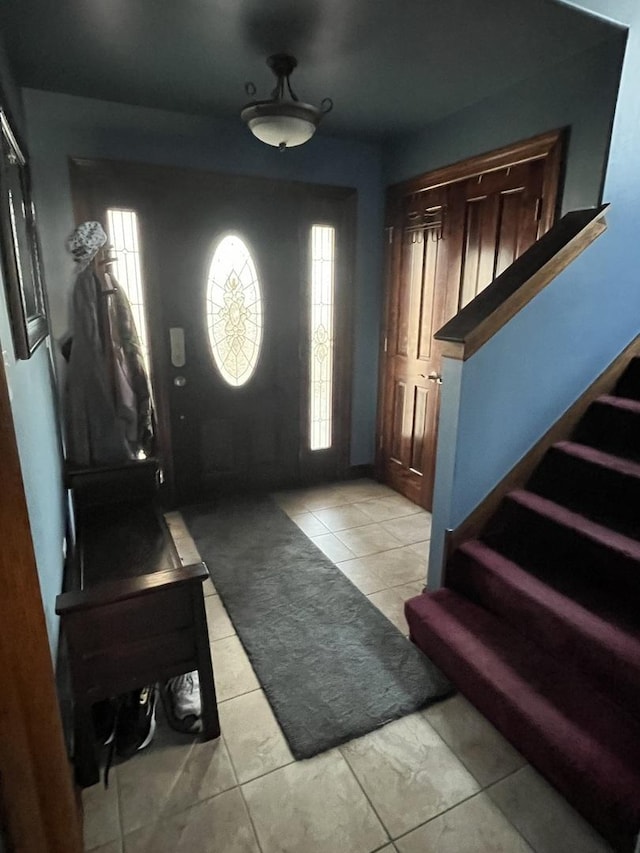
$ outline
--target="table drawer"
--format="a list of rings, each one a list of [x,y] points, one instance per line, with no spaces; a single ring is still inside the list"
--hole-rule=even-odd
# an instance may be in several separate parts
[[[104,604],[73,612],[64,617],[64,629],[70,648],[77,656],[86,657],[104,650],[111,654],[121,645],[160,638],[169,632],[178,631],[193,625],[193,595],[202,594],[201,589],[185,585],[178,588],[154,590],[131,599]]]
[[[73,671],[74,690],[91,702],[159,681],[197,667],[196,640],[193,629],[183,629],[152,638],[118,646],[91,654],[84,654],[81,659],[74,662]]]

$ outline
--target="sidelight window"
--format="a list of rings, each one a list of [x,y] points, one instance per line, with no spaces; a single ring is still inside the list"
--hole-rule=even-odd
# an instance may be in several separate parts
[[[225,381],[232,386],[242,386],[250,379],[256,368],[260,353],[263,331],[263,302],[261,288],[254,261],[246,244],[238,235],[226,235],[218,244],[209,267],[206,302],[206,317],[211,351],[215,363]]]
[[[335,230],[332,226],[314,225],[311,229],[311,259],[309,368],[310,373],[309,413],[310,431],[310,450],[329,449],[332,445],[333,376],[334,356],[334,293],[335,263]]]
[[[142,279],[138,218],[136,212],[132,210],[109,208],[107,212],[107,231],[116,261],[113,266],[114,276],[126,294],[129,301],[142,348],[147,373],[150,375],[149,341],[145,314],[144,295]]]

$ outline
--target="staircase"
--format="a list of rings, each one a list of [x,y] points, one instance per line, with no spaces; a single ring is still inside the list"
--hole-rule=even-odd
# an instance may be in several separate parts
[[[445,588],[418,596],[405,604],[412,639],[476,706],[571,803],[620,851],[632,853],[640,827],[640,359],[633,359],[611,394],[597,398],[591,405],[570,438],[551,446],[525,487],[509,493],[479,539],[466,542],[448,559]]]

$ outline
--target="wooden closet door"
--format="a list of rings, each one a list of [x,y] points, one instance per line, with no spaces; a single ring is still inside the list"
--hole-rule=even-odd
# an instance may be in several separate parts
[[[384,353],[382,428],[379,437],[378,470],[383,480],[409,499],[430,510],[432,506],[441,375],[441,346],[432,335],[499,275],[540,236],[545,162],[543,158],[491,171],[420,192],[396,196],[386,212],[390,240],[387,269],[387,311]],[[431,227],[441,218],[441,229]]]
[[[388,297],[388,321],[385,345],[386,353],[385,402],[382,446],[384,481],[416,503],[424,504],[424,484],[433,482],[434,455],[430,451],[436,430],[441,346],[432,336],[445,321],[448,312],[455,309],[455,298],[452,303],[448,279],[449,273],[460,257],[461,222],[447,216],[448,189],[444,187],[426,193],[400,199],[390,218],[390,287]],[[427,226],[419,228],[420,220]]]

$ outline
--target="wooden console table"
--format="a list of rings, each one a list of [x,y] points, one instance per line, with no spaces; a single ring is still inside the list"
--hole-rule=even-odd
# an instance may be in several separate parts
[[[74,759],[78,784],[85,787],[99,781],[99,767],[91,709],[96,702],[194,670],[198,670],[201,694],[203,737],[207,739],[218,737],[220,733],[202,585],[210,574],[204,562],[182,567],[163,518],[149,500],[125,490],[127,502],[86,505],[78,514],[78,573],[71,589],[58,596],[56,606],[67,647],[74,705]]]

